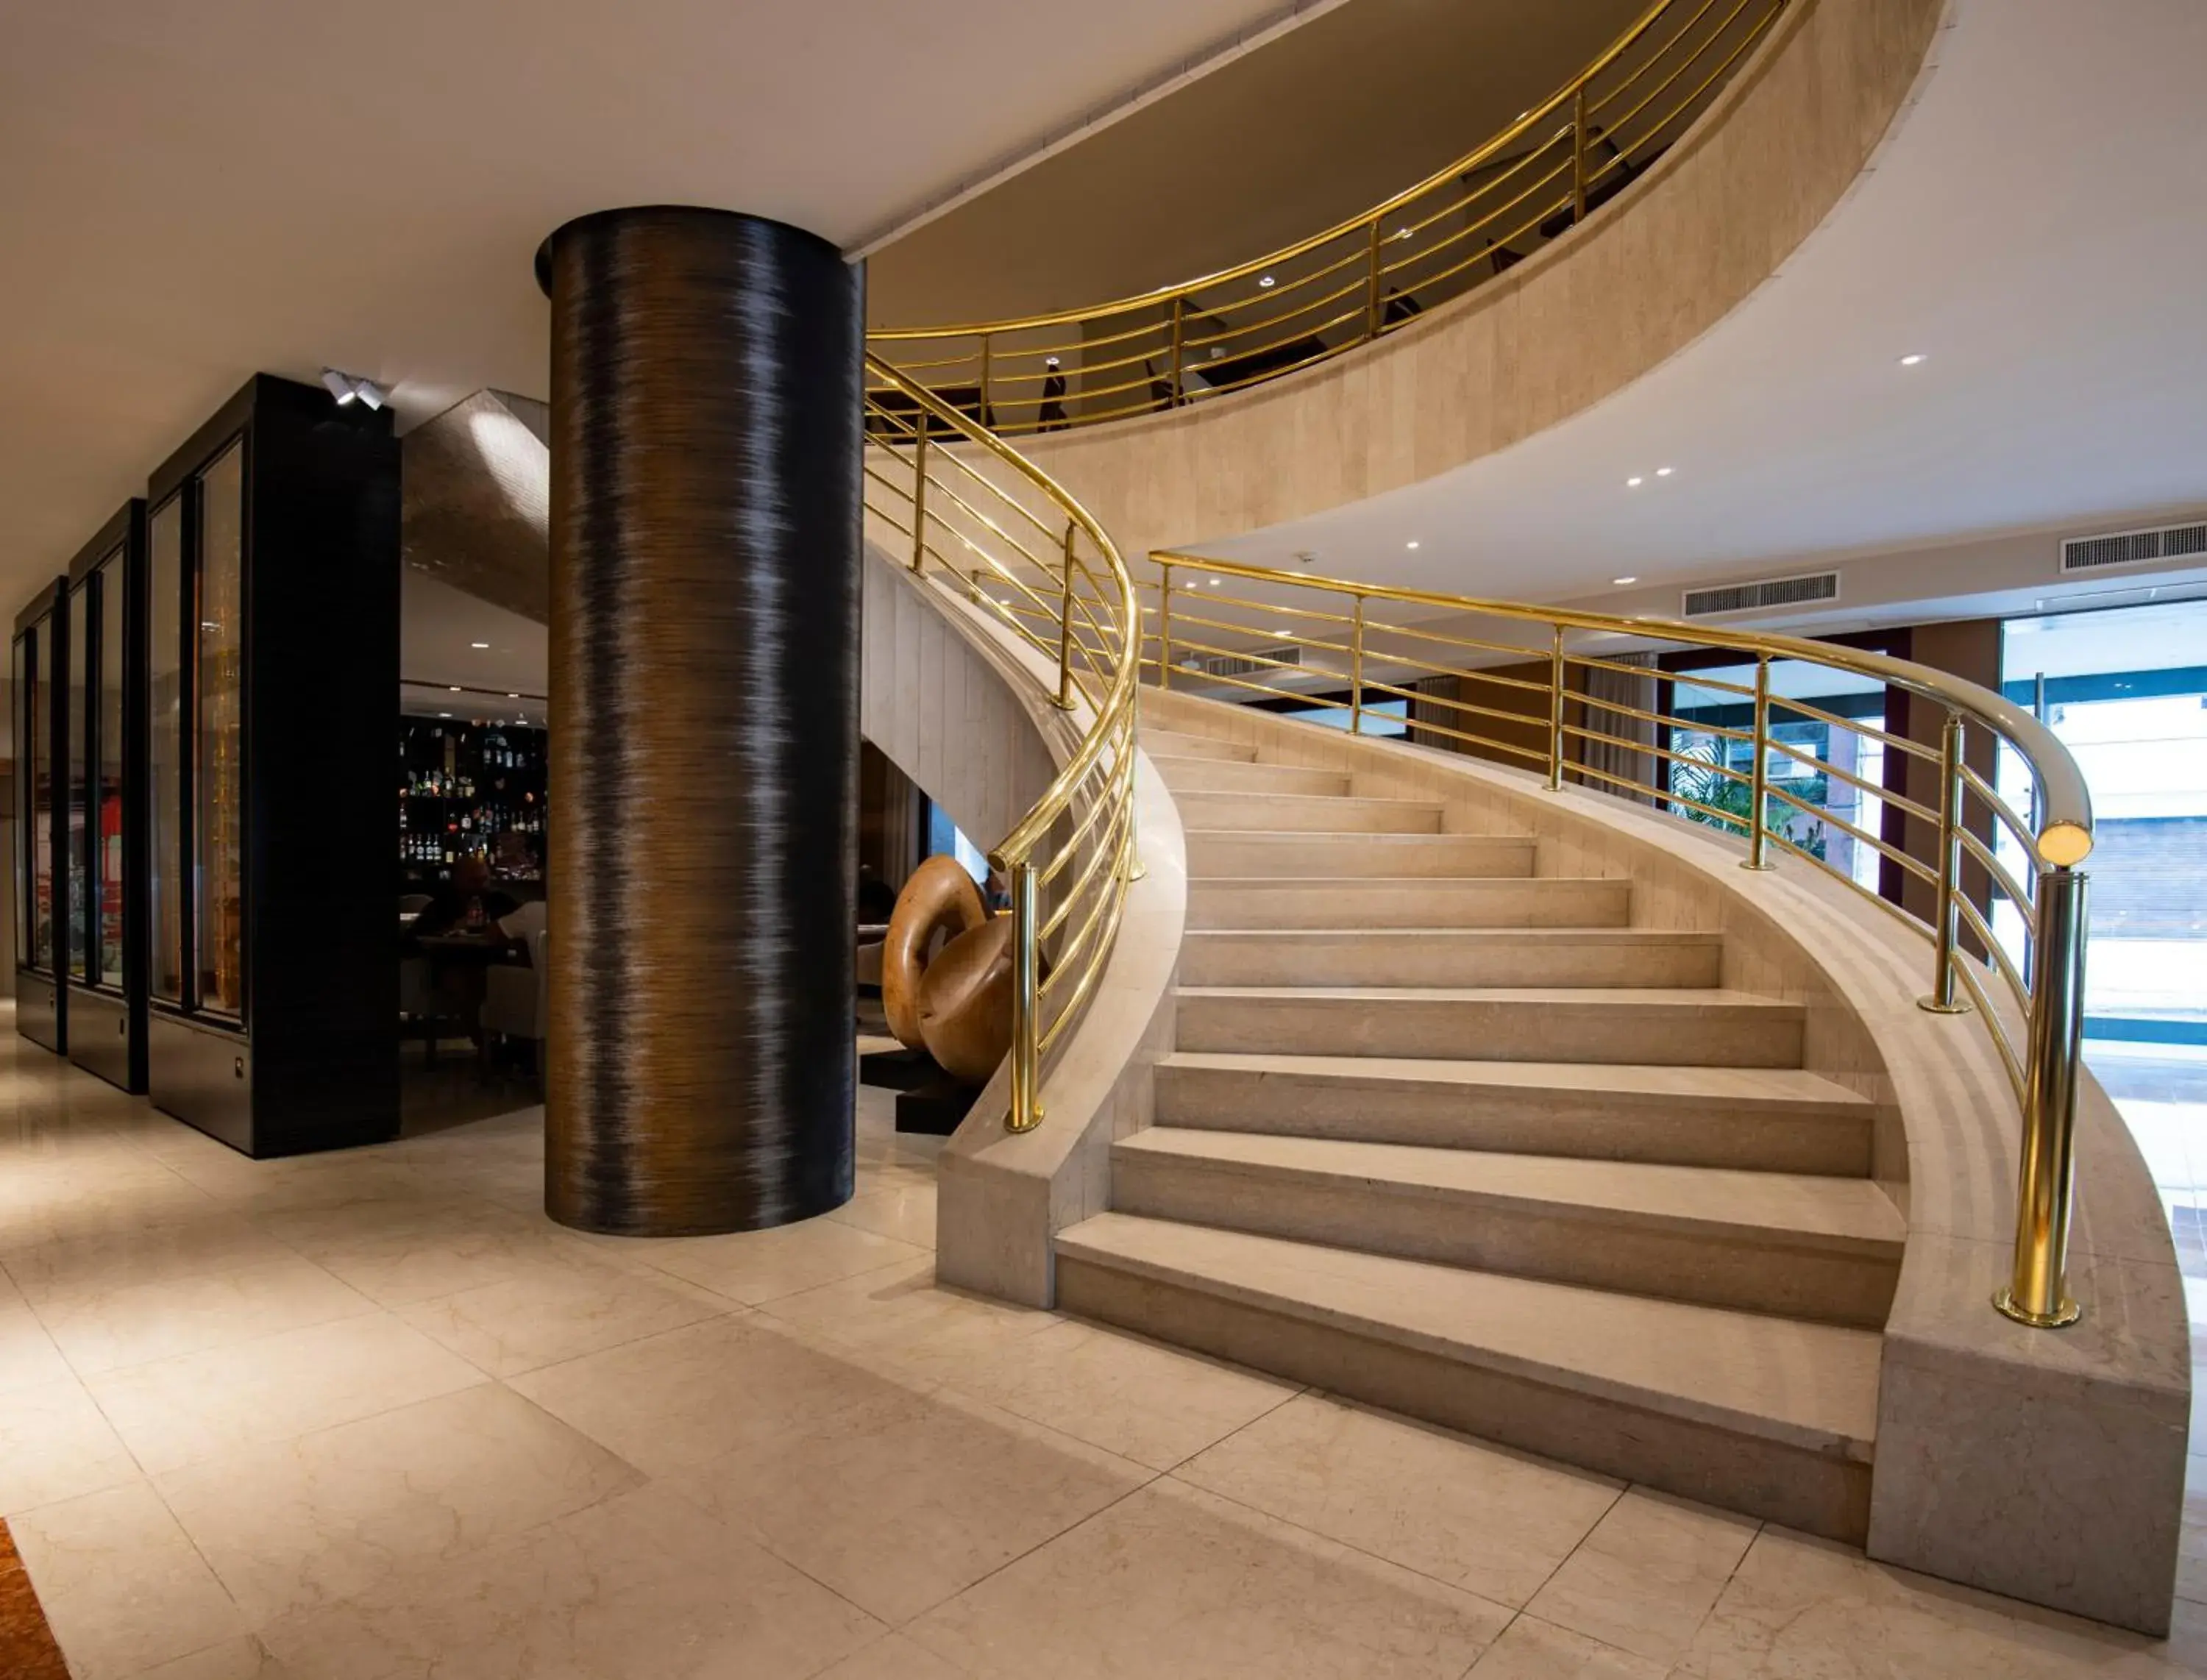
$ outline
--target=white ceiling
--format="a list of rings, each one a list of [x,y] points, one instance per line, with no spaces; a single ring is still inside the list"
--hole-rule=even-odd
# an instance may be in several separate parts
[[[311,378],[329,363],[393,386],[403,420],[426,417],[480,387],[545,391],[547,322],[530,261],[544,235],[574,215],[636,202],[688,202],[741,209],[799,224],[842,244],[891,222],[1283,9],[1278,0],[634,0],[620,7],[571,0],[387,0],[368,6],[265,0],[6,1],[0,21],[0,600],[15,601],[58,567],[215,406],[255,370]]]
[[[1318,570],[1474,594],[1558,599],[1606,589],[1621,575],[1648,585],[1808,554],[1896,547],[2207,501],[2207,110],[2198,87],[2207,57],[2207,6],[2198,0],[1957,0],[1932,73],[1869,175],[1769,284],[1702,339],[1612,398],[1507,451],[1398,493],[1245,537],[1197,546],[1234,558],[1291,565],[1297,551],[1317,551]]]
[[[541,723],[548,670],[548,631],[545,625],[453,587],[412,565],[401,569],[401,661],[402,709],[433,714],[447,708],[464,716],[525,716],[525,720]]]

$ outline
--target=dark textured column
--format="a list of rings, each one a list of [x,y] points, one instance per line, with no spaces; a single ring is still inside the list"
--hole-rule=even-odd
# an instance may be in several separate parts
[[[828,242],[769,219],[699,209],[648,206],[589,215],[559,228],[538,258],[552,300],[549,957],[547,1207],[555,1220],[593,1231],[665,1236],[769,1227],[834,1208],[851,1195],[853,1147],[853,950],[859,613],[863,278]]]

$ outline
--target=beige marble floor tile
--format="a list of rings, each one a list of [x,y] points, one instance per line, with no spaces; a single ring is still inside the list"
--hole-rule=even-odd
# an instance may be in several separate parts
[[[734,1310],[727,1300],[671,1279],[655,1279],[618,1266],[560,1261],[535,1266],[521,1275],[396,1309],[399,1317],[493,1376],[507,1377],[673,1330]]]
[[[141,1468],[79,1379],[66,1373],[56,1380],[0,1392],[0,1516],[6,1516],[139,1480]]]
[[[2207,1643],[2197,1624],[2179,1629],[2184,1640],[2165,1646],[2111,1628],[1985,1594],[1872,1562],[1851,1549],[1775,1528],[1762,1531],[1674,1671],[1683,1680],[1790,1680],[1794,1675],[1845,1680],[2135,1680],[2198,1671]]]
[[[947,1380],[1007,1347],[1062,1321],[1057,1315],[939,1287],[935,1281],[933,1255],[922,1256],[768,1302],[761,1313],[824,1344],[863,1350],[927,1383]]]
[[[900,1624],[1121,1497],[1149,1478],[1147,1469],[1002,1412],[938,1390],[931,1395],[900,1393],[883,1403],[792,1429],[763,1444],[699,1466],[679,1486],[717,1516],[752,1534],[777,1555],[888,1623]]]
[[[1757,1523],[1743,1517],[1633,1487],[1614,1504],[1526,1607],[1539,1618],[1654,1660],[1672,1662],[1684,1650],[1756,1534]]]
[[[23,1281],[11,1262],[24,1249],[55,1244],[74,1244],[131,1237],[168,1226],[202,1220],[218,1207],[204,1193],[155,1163],[129,1172],[104,1165],[39,1175],[45,1182],[12,1186],[10,1199],[0,1207],[0,1248],[19,1284]]]
[[[302,1250],[338,1277],[379,1304],[396,1306],[532,1275],[549,1267],[590,1263],[590,1252],[544,1220],[531,1220],[485,1203],[470,1200],[414,1210],[402,1217],[369,1215],[374,1228],[339,1240],[301,1241]]]
[[[374,1590],[391,1577],[495,1544],[639,1485],[640,1474],[522,1397],[497,1384],[484,1384],[296,1438],[276,1446],[228,1455],[158,1477],[155,1486],[254,1626]]]
[[[398,1579],[338,1606],[271,1624],[261,1639],[295,1673],[318,1680],[802,1680],[882,1636],[881,1624],[660,1485],[619,1497],[434,1571]]]
[[[1666,1664],[1634,1655],[1527,1615],[1520,1615],[1474,1666],[1469,1680],[1662,1680],[1667,1671]]]
[[[130,1367],[90,1378],[87,1385],[134,1454],[149,1472],[164,1471],[251,1446],[271,1444],[481,1383],[486,1379],[474,1366],[389,1315],[378,1312]]]
[[[932,1176],[905,1178],[900,1175],[858,1192],[850,1201],[828,1216],[840,1222],[930,1251],[936,1247],[936,1187]]]
[[[1508,1610],[1167,1479],[1147,1486],[910,1624],[907,1635],[983,1680],[1115,1680],[1138,1676],[1148,1680],[1457,1680],[1509,1621]]]
[[[0,1392],[53,1382],[72,1375],[71,1368],[35,1313],[10,1289],[11,1304],[0,1307]]]
[[[141,1482],[51,1506],[9,1520],[34,1588],[73,1673],[91,1680],[135,1675],[178,1657],[197,1653],[246,1632],[238,1611],[151,1486]]]
[[[677,1239],[654,1244],[647,1259],[655,1268],[748,1305],[757,1305],[924,1255],[925,1250],[823,1217],[768,1230],[709,1237]]]
[[[168,1224],[135,1227],[11,1249],[0,1260],[33,1307],[150,1282],[165,1282],[294,1259],[295,1252],[241,1217],[204,1205],[194,1217]]]
[[[1620,1483],[1316,1394],[1306,1394],[1268,1414],[1178,1469],[1179,1478],[1497,1602],[1522,1608],[1618,1499]]]
[[[287,1253],[281,1258],[236,1270],[145,1282],[94,1295],[74,1296],[48,1304],[40,1310],[47,1329],[76,1372],[87,1376],[167,1357],[204,1350],[375,1311],[373,1303],[305,1258]]]
[[[1169,1469],[1287,1402],[1298,1391],[1296,1385],[1095,1325],[1066,1319],[979,1357],[948,1378],[953,1387],[1157,1470]]]
[[[847,1414],[897,1399],[905,1390],[875,1370],[804,1343],[747,1317],[713,1319],[515,1377],[509,1386],[654,1477],[687,1473],[694,1467],[733,1451],[770,1443],[793,1428],[832,1426]]]
[[[200,1652],[164,1663],[132,1677],[132,1680],[297,1680],[254,1638],[228,1640]]]
[[[966,1672],[901,1635],[891,1633],[820,1673],[816,1680],[966,1680]]]

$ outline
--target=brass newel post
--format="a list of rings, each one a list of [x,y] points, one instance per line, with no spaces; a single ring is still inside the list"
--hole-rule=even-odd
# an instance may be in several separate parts
[[[1061,709],[1073,709],[1072,649],[1074,638],[1075,522],[1068,521],[1062,548],[1058,659],[1058,689],[1055,704]]]
[[[1351,733],[1361,735],[1363,708],[1362,677],[1365,630],[1365,598],[1361,593],[1355,595],[1351,646],[1352,669],[1351,673],[1352,715]]]
[[[981,340],[979,394],[979,413],[976,417],[979,424],[990,430],[995,430],[992,410],[992,342],[990,334],[983,334]]]
[[[1169,563],[1159,562],[1161,577],[1159,616],[1160,631],[1159,685],[1161,688],[1169,689],[1173,666],[1170,598],[1172,568]]]
[[[2034,960],[2012,1280],[1993,1299],[1997,1308],[2011,1318],[2032,1327],[2054,1328],[2076,1322],[2081,1310],[2066,1292],[2066,1262],[2074,1177],[2074,1113],[2082,1025],[2087,877],[2068,868],[2042,869],[2036,880]]]
[[[1769,656],[1766,654],[1758,658],[1752,732],[1754,756],[1750,775],[1748,840],[1749,854],[1741,867],[1757,871],[1768,870],[1773,867],[1767,858],[1766,818],[1769,731]]]
[[[1564,701],[1566,678],[1564,649],[1564,629],[1559,624],[1553,631],[1551,660],[1551,696],[1546,791],[1554,792],[1561,790],[1564,749]]]
[[[1032,1130],[1043,1118],[1039,1097],[1039,1036],[1038,877],[1036,867],[1030,858],[1020,858],[1011,870],[1014,926],[1013,946],[1013,1028],[1011,1050],[1011,1104],[1006,1127],[1014,1133]]]
[[[1183,352],[1185,328],[1185,296],[1176,296],[1173,300],[1170,326],[1170,406],[1176,407],[1181,404],[1184,389]]]
[[[1938,865],[1935,887],[1934,987],[1929,994],[1917,1000],[1922,1009],[1938,1013],[1965,1013],[1971,1006],[1956,996],[1954,967],[1959,919],[1959,873],[1961,858],[1963,725],[1959,713],[1949,709],[1942,731],[1941,781],[1939,806]]]
[[[1573,170],[1573,227],[1582,224],[1587,213],[1587,126],[1585,87],[1582,83],[1574,93],[1572,128]]]
[[[911,568],[916,574],[923,569],[925,549],[926,494],[927,477],[928,416],[923,409],[918,415],[920,431],[916,450],[914,493],[913,547]]]
[[[1379,219],[1375,218],[1369,227],[1367,274],[1367,321],[1366,337],[1369,338],[1377,337],[1383,324],[1380,292],[1382,274],[1380,254],[1381,244]]]

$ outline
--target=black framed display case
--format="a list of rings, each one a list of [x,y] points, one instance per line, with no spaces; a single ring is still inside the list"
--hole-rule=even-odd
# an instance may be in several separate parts
[[[147,1091],[157,1106],[248,1154],[262,1157],[384,1140],[398,1128],[397,952],[389,881],[390,714],[398,681],[399,455],[389,410],[337,404],[323,387],[257,375],[154,475],[148,489],[146,679]]]
[[[143,798],[145,503],[133,499],[81,552],[69,571],[69,667],[65,806],[69,910],[63,958],[70,1061],[129,1091],[146,1089],[143,895],[146,869]]]
[[[16,618],[13,658],[18,837],[14,873],[17,927],[16,971],[17,1027],[21,1035],[57,1053],[67,1049],[67,989],[63,982],[65,909],[67,819],[61,769],[68,750],[67,718],[69,592],[65,577],[42,589]]]

